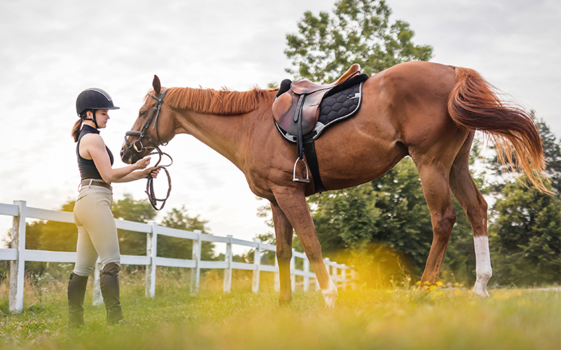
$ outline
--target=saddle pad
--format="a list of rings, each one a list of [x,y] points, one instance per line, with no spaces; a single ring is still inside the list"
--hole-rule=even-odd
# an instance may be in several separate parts
[[[321,134],[325,128],[334,123],[350,117],[358,112],[360,108],[362,100],[362,88],[363,82],[360,83],[325,97],[320,104],[319,109],[319,118],[314,128],[311,132],[304,136],[304,140],[317,139]],[[284,138],[291,142],[296,143],[296,135],[291,134],[281,129],[279,125],[275,122],[276,127]]]

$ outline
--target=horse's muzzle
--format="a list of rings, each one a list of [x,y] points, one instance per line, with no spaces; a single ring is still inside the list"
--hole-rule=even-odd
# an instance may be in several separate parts
[[[137,162],[137,161],[142,158],[139,156],[139,153],[134,151],[127,147],[126,143],[124,143],[120,151],[120,156],[122,161],[127,164],[133,164]]]

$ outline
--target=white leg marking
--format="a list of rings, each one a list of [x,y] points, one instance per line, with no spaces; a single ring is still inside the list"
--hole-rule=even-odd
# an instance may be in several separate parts
[[[483,297],[488,297],[489,295],[486,289],[487,284],[492,275],[492,269],[491,265],[489,249],[488,236],[474,236],[474,242],[476,257],[476,282],[473,289],[473,292]]]
[[[337,297],[338,294],[336,285],[335,285],[331,279],[329,279],[329,283],[327,289],[322,289],[322,293],[327,306],[330,307],[334,307]]]

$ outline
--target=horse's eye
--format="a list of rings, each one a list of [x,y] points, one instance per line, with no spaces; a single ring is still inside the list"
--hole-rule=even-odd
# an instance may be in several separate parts
[[[147,111],[143,110],[142,109],[139,113],[139,117],[146,117],[147,113]]]

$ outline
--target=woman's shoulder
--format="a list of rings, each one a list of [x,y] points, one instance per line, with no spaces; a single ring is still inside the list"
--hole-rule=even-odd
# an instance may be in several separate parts
[[[90,133],[83,135],[80,140],[80,144],[86,146],[90,146],[88,145],[95,146],[100,146],[105,147],[105,144],[103,138],[98,134],[93,133]]]

